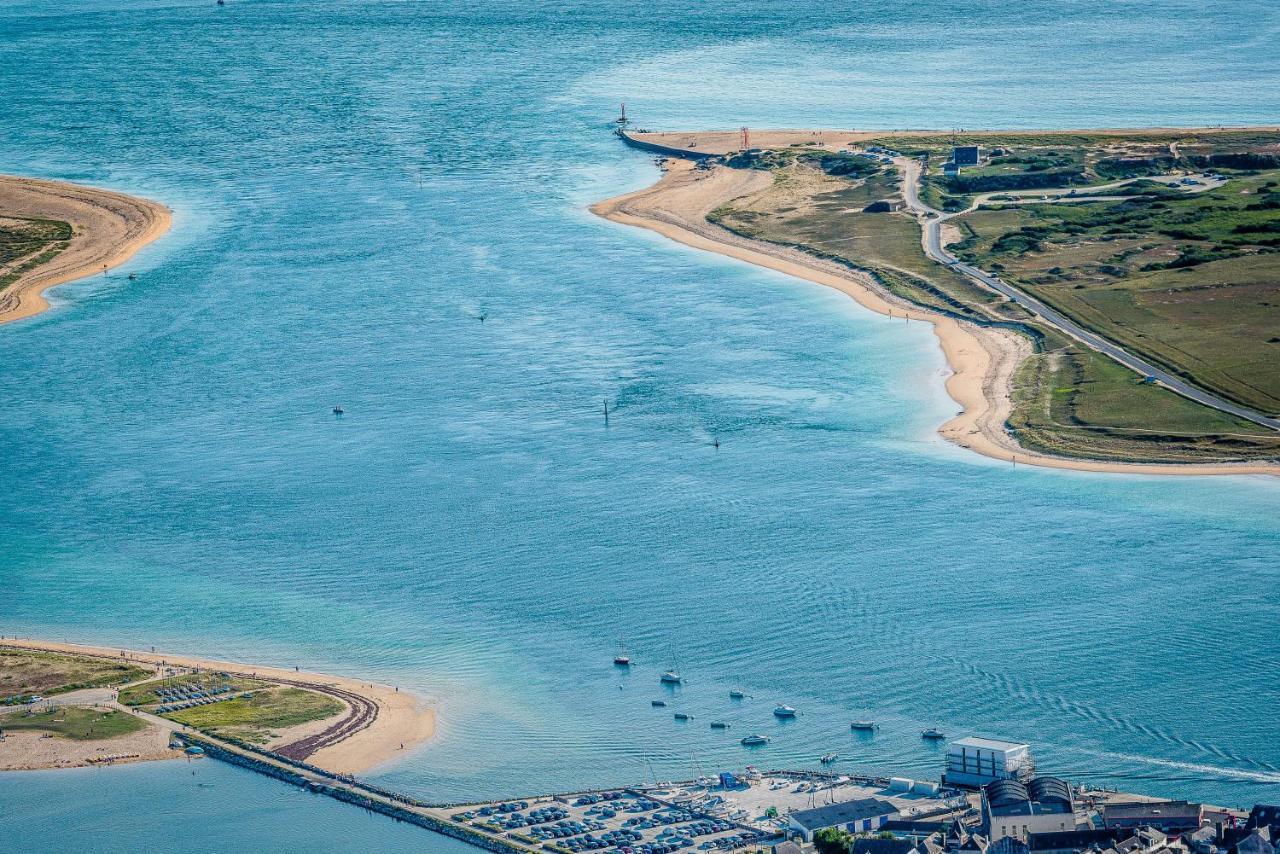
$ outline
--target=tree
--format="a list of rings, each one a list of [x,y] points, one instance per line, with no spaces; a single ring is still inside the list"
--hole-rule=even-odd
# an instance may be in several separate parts
[[[814,835],[814,842],[819,854],[848,854],[853,838],[851,834],[843,829],[832,827],[817,831]]]

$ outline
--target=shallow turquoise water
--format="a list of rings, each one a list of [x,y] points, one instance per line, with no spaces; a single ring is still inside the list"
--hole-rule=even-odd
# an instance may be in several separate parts
[[[865,313],[840,295],[592,218],[587,203],[653,181],[655,167],[606,133],[619,101],[645,126],[1076,126],[1274,122],[1280,106],[1279,12],[1214,4],[979,4],[962,9],[929,1],[843,12],[817,3],[655,5],[272,2],[0,4],[0,162],[7,171],[87,181],[160,198],[175,208],[175,231],[115,274],[57,290],[57,310],[1,330],[0,631],[263,660],[381,678],[439,699],[440,738],[378,776],[419,796],[453,798],[623,782],[744,764],[807,765],[831,749],[858,767],[936,776],[940,754],[919,741],[922,726],[1031,740],[1043,766],[1078,777],[1235,804],[1280,797],[1280,634],[1280,486],[1260,479],[1158,479],[1012,469],[945,445],[933,431],[955,408],[941,389],[946,369],[929,331]],[[659,671],[675,661],[690,680],[675,703],[703,714],[683,728],[650,707]],[[748,754],[736,745],[739,729],[778,731],[768,750]],[[608,665],[619,636],[641,663],[628,677]],[[872,740],[850,736],[847,720],[870,714],[884,727]],[[779,700],[802,708],[798,722],[778,726],[767,712]],[[736,721],[735,737],[713,736],[701,722],[712,714]],[[756,698],[729,708],[731,685]]]

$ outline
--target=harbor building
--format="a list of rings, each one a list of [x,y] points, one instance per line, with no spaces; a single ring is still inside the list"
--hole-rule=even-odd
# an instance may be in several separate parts
[[[836,803],[791,813],[789,817],[789,828],[800,835],[807,842],[812,842],[814,834],[821,830],[834,827],[844,829],[852,833],[864,833],[877,831],[883,824],[899,815],[899,809],[892,803],[876,798],[866,798]]]
[[[982,809],[983,829],[993,843],[1006,837],[1012,837],[1025,844],[1032,834],[1072,831],[1076,829],[1075,805],[1070,785],[1060,779],[1049,777],[1036,777],[1025,783],[1015,779],[1002,779],[988,784],[982,791]]]
[[[944,777],[945,784],[973,788],[980,788],[998,780],[1007,779],[1028,780],[1034,773],[1034,765],[1028,744],[976,737],[969,737],[953,741],[949,746]]]
[[[1204,808],[1202,804],[1180,801],[1151,801],[1147,802],[1122,802],[1105,804],[1102,811],[1103,827],[1134,829],[1141,827],[1154,827],[1167,833],[1196,830],[1204,823]]]

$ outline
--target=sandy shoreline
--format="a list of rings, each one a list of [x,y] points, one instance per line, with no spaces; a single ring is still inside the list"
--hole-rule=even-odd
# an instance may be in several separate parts
[[[374,703],[378,709],[372,723],[335,744],[322,748],[307,758],[307,762],[332,772],[348,774],[360,773],[401,756],[430,740],[435,734],[435,713],[415,695],[397,690],[394,686],[330,675],[262,665],[223,661],[192,656],[24,639],[6,639],[0,640],[2,645],[61,652],[102,656],[120,660],[122,651],[126,654],[126,660],[158,665],[162,664],[256,675],[269,679],[331,687],[356,694]],[[308,725],[288,732],[279,742],[290,742],[313,733],[318,728]]]
[[[596,203],[590,211],[614,222],[645,228],[694,248],[703,249],[837,289],[874,312],[932,324],[952,373],[946,382],[946,391],[963,409],[937,431],[949,441],[994,459],[1051,468],[1096,472],[1171,475],[1199,475],[1280,474],[1280,465],[1243,463],[1200,464],[1121,463],[1056,457],[1025,450],[1004,427],[1011,410],[1012,379],[1020,363],[1033,352],[1029,341],[1015,332],[972,324],[920,308],[888,293],[869,275],[788,248],[747,239],[707,222],[706,214],[728,201],[764,188],[772,178],[764,172],[723,168],[697,169],[689,160],[671,159],[661,179],[651,187]],[[716,148],[720,135],[670,134],[664,145],[695,137],[704,153]],[[777,136],[816,135],[811,131],[776,131]],[[827,131],[846,142],[856,132]],[[659,142],[659,134],[647,134],[645,138]],[[761,133],[761,142],[752,144],[767,144],[768,137]]]
[[[0,293],[0,324],[30,317],[47,309],[50,305],[43,295],[49,288],[95,274],[125,262],[140,249],[166,232],[171,224],[171,211],[158,203],[111,191],[63,182],[0,175],[0,215],[65,221],[73,226],[73,235],[67,247],[50,260],[23,274]]]

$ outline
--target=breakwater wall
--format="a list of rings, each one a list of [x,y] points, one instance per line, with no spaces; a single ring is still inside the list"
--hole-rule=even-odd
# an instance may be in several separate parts
[[[262,774],[277,780],[417,826],[499,854],[527,854],[528,849],[456,824],[414,810],[403,804],[426,805],[388,790],[344,779],[307,765],[305,771],[330,779],[332,783],[318,781],[301,769],[293,770],[289,759],[259,750],[252,752],[263,754],[261,758],[228,749],[212,740],[184,732],[181,737],[186,741],[203,749],[206,756]]]
[[[698,152],[687,149],[664,145],[636,139],[625,131],[621,129],[615,132],[623,142],[632,147],[649,152],[669,156],[700,160],[704,160],[719,156],[713,154]]]

